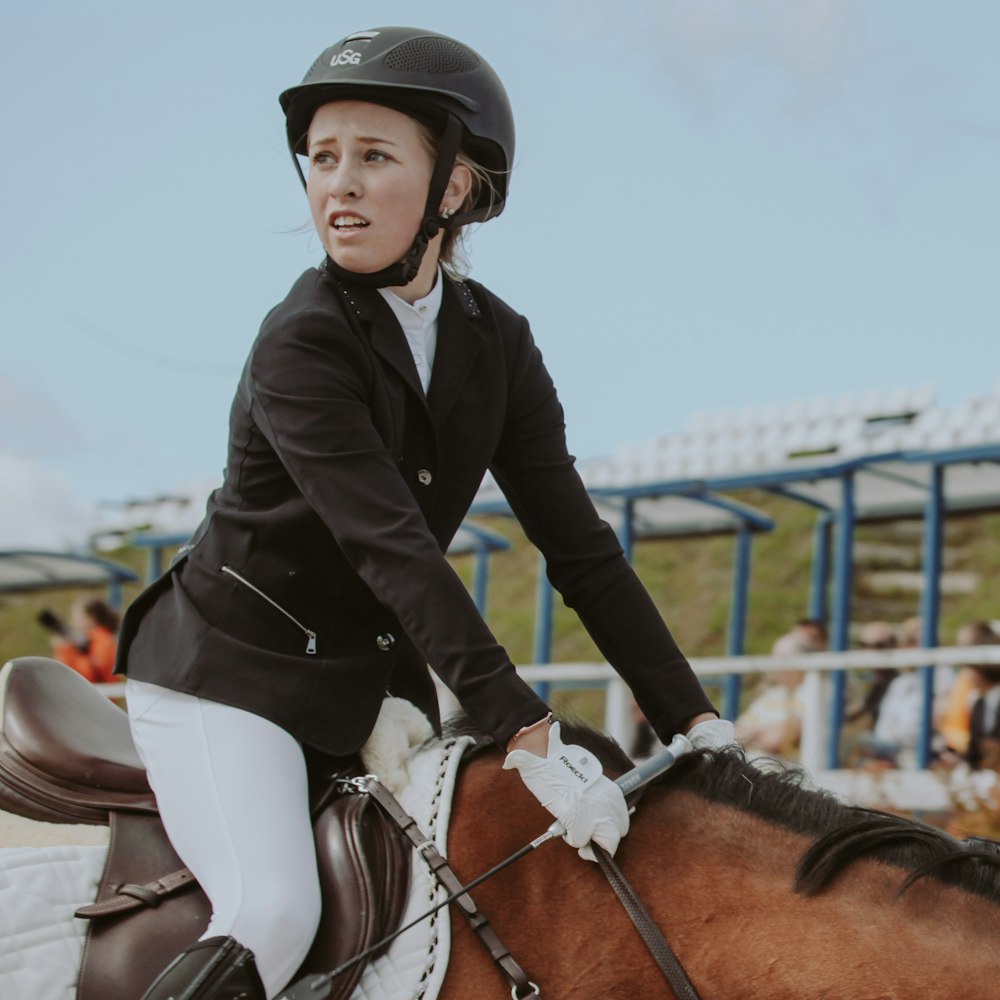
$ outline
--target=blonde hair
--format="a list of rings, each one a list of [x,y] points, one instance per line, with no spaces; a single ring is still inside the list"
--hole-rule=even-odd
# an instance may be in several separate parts
[[[487,205],[490,212],[501,197],[492,176],[496,173],[485,167],[467,153],[460,150],[455,159],[455,165],[463,165],[470,171],[472,182],[469,192],[456,214],[469,211],[479,204],[483,191],[488,193]],[[446,230],[441,246],[439,262],[449,276],[459,278],[468,273],[470,266],[468,257],[467,234],[464,226],[456,226]],[[435,160],[439,154],[440,138],[431,126],[422,120],[411,115],[421,136],[431,152]]]
[[[458,226],[450,229],[445,233],[439,258],[441,265],[450,276],[456,278],[464,277],[470,269],[467,240],[469,233],[465,226]],[[456,164],[464,165],[472,174],[472,185],[468,195],[459,209],[459,213],[470,210],[478,204],[483,191],[489,193],[486,204],[490,212],[500,197],[491,172],[466,154],[460,152],[456,159]]]

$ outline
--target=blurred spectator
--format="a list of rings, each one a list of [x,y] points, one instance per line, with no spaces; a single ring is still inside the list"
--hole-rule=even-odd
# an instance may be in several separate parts
[[[800,743],[805,703],[803,693],[804,672],[801,668],[773,672],[769,677],[769,683],[738,717],[735,723],[737,738],[746,750],[787,757],[794,756]],[[779,638],[772,647],[772,656],[791,657],[823,650],[802,630],[794,630]]]
[[[663,747],[648,720],[633,697],[630,703],[630,712],[635,727],[632,741],[628,748],[628,755],[635,761],[647,759]]]
[[[969,667],[976,679],[977,696],[971,712],[969,737],[966,757],[971,767],[1000,770],[1000,664],[974,664]],[[1000,636],[993,634],[991,638],[976,645],[1000,644]]]
[[[918,648],[923,644],[922,619],[918,616],[905,619],[901,624],[899,630],[899,645],[904,648]]]
[[[828,631],[825,623],[819,619],[811,618],[803,618],[796,622],[792,629],[790,634],[802,636],[810,646],[810,651],[816,652],[825,651],[828,647]]]
[[[890,681],[881,700],[872,733],[858,742],[866,756],[887,761],[899,767],[915,768],[917,761],[917,748],[922,726],[924,699],[924,683],[921,669],[911,667],[901,670]],[[954,673],[948,666],[934,668],[934,705],[932,709],[932,722],[938,719],[953,685]],[[922,642],[921,619],[911,618],[903,622],[899,630],[899,643],[908,647],[919,647]]]
[[[109,683],[113,681],[119,619],[118,613],[103,600],[79,598],[72,604],[68,626],[51,610],[43,610],[38,617],[39,624],[52,633],[50,640],[54,656],[93,683]]]
[[[980,694],[981,677],[973,666],[965,666],[960,669],[945,703],[937,728],[947,748],[960,756],[966,756],[969,747],[973,706]],[[986,621],[974,620],[963,624],[956,632],[955,644],[959,646],[972,646],[992,644],[998,642],[998,636]]]
[[[895,668],[875,668],[872,672],[870,683],[859,706],[847,713],[847,722],[864,721],[870,728],[875,725],[883,699],[892,681],[899,674]],[[866,650],[889,650],[897,647],[897,640],[895,631],[891,625],[882,621],[873,621],[862,626],[858,638],[859,647]]]

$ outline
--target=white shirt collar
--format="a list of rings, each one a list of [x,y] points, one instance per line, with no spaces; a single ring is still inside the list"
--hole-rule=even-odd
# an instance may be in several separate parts
[[[404,330],[436,322],[442,300],[443,280],[439,268],[434,285],[428,295],[410,304],[386,288],[378,288],[379,292],[392,309]]]
[[[429,294],[411,304],[384,288],[377,289],[395,315],[407,340],[424,392],[428,392],[436,349],[437,335],[437,320],[441,305],[444,281],[439,269],[434,285]]]

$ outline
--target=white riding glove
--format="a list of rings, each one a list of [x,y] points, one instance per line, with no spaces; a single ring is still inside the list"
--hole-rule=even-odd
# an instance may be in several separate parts
[[[565,831],[563,838],[570,845],[579,849],[580,856],[591,861],[597,860],[588,845],[592,840],[613,855],[621,838],[629,829],[628,809],[621,789],[603,774],[601,763],[593,754],[580,746],[563,744],[560,733],[560,723],[556,722],[549,727],[547,756],[543,758],[529,751],[515,749],[508,753],[503,764],[504,769],[517,769],[527,788],[544,807],[552,814]]]
[[[733,725],[731,721],[720,719],[715,719],[698,723],[686,734],[694,749],[721,749],[738,744]]]

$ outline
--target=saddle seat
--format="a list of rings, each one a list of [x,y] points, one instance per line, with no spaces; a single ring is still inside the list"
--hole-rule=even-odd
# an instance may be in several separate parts
[[[126,713],[110,701],[88,681],[66,665],[44,657],[23,657],[8,662],[0,671],[0,809],[45,822],[108,825],[110,812],[157,813],[156,803],[131,737]]]

